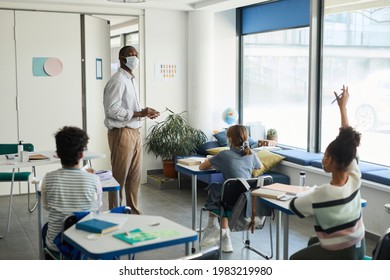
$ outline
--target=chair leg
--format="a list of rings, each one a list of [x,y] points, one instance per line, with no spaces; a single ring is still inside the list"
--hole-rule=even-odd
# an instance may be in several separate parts
[[[0,235],[0,239],[4,239],[8,235],[10,227],[11,218],[12,208],[13,188],[14,182],[14,173],[13,171],[11,186],[9,201],[8,213],[8,217],[7,222],[6,231],[4,235]]]
[[[38,204],[38,192],[37,183],[33,184],[35,185],[35,202],[32,208],[30,208],[30,181],[28,181],[28,211],[31,213],[35,210]],[[33,173],[35,179],[36,175],[35,167],[33,167]]]
[[[273,248],[272,229],[272,220],[273,219],[269,218],[270,222],[269,223],[270,241],[270,245],[271,253],[269,256],[253,247],[250,246],[249,234],[249,230],[246,231],[246,240],[244,240],[244,244],[245,248],[250,250],[256,253],[261,256],[267,260],[269,260],[273,258]]]
[[[201,245],[200,247],[201,242],[202,232],[202,222],[203,210],[204,210],[202,206],[200,213],[200,218],[199,231],[198,235],[199,245],[199,251],[201,251]]]
[[[222,260],[222,225],[220,225],[220,230],[219,247],[219,260]],[[221,221],[224,216],[224,212],[222,207],[220,207],[220,214],[219,219],[221,224]]]
[[[35,184],[35,200],[34,204],[32,208],[30,208],[30,183],[28,180],[28,211],[31,213],[35,210],[38,204],[38,199],[37,188],[37,184]]]

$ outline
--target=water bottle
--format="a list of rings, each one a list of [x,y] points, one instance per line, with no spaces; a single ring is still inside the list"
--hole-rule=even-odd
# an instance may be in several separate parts
[[[306,175],[305,171],[300,171],[299,184],[299,186],[303,186],[302,187],[306,186]]]
[[[22,162],[23,162],[23,153],[24,149],[23,146],[22,141],[19,141],[18,148],[18,153],[19,161]]]
[[[98,217],[98,216],[100,213],[99,203],[97,193],[95,193],[94,192],[93,197],[91,208],[92,217],[94,218]]]

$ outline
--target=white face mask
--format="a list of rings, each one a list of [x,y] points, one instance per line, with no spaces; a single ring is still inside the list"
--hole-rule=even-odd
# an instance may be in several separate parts
[[[135,56],[128,56],[130,57],[126,57],[126,61],[125,65],[131,70],[135,70],[137,68],[139,63],[139,59]]]

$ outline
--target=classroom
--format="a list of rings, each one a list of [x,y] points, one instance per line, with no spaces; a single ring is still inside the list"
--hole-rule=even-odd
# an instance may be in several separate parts
[[[55,151],[54,133],[63,126],[78,126],[89,134],[88,150],[102,155],[89,161],[95,170],[112,170],[103,103],[104,87],[119,67],[118,52],[123,46],[132,45],[138,50],[139,66],[135,74],[139,87],[139,102],[142,106],[156,109],[161,115],[155,119],[141,119],[140,137],[145,144],[152,127],[169,116],[170,112],[183,113],[188,124],[204,133],[211,148],[220,148],[218,135],[235,122],[248,128],[252,148],[258,148],[270,129],[276,129],[277,137],[274,152],[284,158],[267,170],[288,180],[288,184],[299,185],[300,171],[305,172],[308,187],[330,182],[331,176],[322,170],[321,160],[327,146],[338,134],[339,116],[335,93],[340,94],[343,85],[348,86],[350,97],[348,111],[350,122],[362,135],[359,157],[362,176],[360,194],[366,203],[363,209],[367,255],[371,257],[374,246],[390,225],[390,164],[388,143],[390,139],[390,35],[390,0],[225,0],[148,0],[144,1],[118,0],[62,0],[46,1],[22,0],[14,1],[0,0],[0,59],[3,63],[0,78],[0,144],[33,143],[35,151]],[[199,225],[199,214],[207,195],[204,189],[215,178],[213,173],[195,177],[195,195],[193,175],[176,167],[180,177],[165,181],[153,176],[162,170],[163,162],[143,145],[140,195],[138,204],[144,214],[161,216],[194,231]],[[34,186],[30,195],[24,182],[15,185],[11,196],[9,182],[0,181],[0,237],[7,229],[7,220],[11,218],[9,235],[0,239],[0,260],[37,260],[41,258],[39,248],[38,211],[28,212],[27,199],[35,199]],[[288,252],[281,252],[276,237],[277,220],[253,233],[251,244],[270,254],[268,228],[273,225],[273,259],[288,259],[289,255],[306,246],[307,240],[314,232],[311,220],[290,216]],[[199,252],[197,236],[191,247],[177,246],[137,253],[135,259],[177,259],[192,251]],[[223,260],[265,259],[249,250],[244,250],[240,231],[231,234],[234,252],[221,254]],[[55,164],[36,166],[37,175],[42,176],[59,167]],[[108,192],[103,192],[103,208],[108,209]],[[12,210],[8,209],[10,195],[14,201]],[[1,172],[11,172],[2,166]]]

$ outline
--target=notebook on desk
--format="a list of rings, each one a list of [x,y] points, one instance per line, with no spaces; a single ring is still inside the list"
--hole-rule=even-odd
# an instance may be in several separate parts
[[[202,159],[200,158],[187,158],[183,159],[179,159],[178,162],[180,164],[191,166],[196,165],[200,165],[202,163]]]
[[[290,185],[279,183],[275,183],[273,184],[267,185],[262,187],[263,189],[267,189],[277,191],[283,192],[286,194],[290,195],[297,196],[310,190],[310,188],[309,187],[305,187],[294,185]]]
[[[294,185],[288,185],[279,183],[275,183],[273,184],[264,186],[260,188],[253,191],[254,194],[261,197],[282,200],[288,200],[306,193],[311,190],[311,188],[298,186]]]
[[[42,154],[31,154],[33,155],[29,155],[29,159],[30,161],[39,160],[49,160],[50,158],[46,156],[45,156]]]

